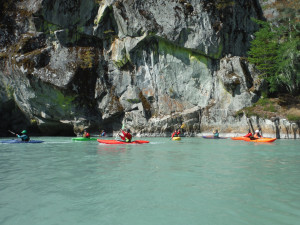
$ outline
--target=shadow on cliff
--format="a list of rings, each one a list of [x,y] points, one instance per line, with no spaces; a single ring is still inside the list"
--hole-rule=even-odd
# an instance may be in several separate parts
[[[19,108],[15,103],[13,100],[9,100],[9,101],[2,103],[0,109],[0,116],[1,120],[0,127],[0,136],[3,137],[10,137],[13,135],[7,130],[10,130],[16,133],[20,132],[25,129],[31,134],[29,135],[37,136],[41,135],[41,132],[34,121],[30,121]]]

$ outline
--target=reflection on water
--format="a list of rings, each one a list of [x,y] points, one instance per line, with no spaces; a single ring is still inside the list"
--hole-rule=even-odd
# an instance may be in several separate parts
[[[123,151],[123,154],[126,150],[130,149],[130,146],[126,145],[103,145],[99,144],[97,147],[98,151],[97,152],[100,156],[101,154],[118,153],[122,153]]]

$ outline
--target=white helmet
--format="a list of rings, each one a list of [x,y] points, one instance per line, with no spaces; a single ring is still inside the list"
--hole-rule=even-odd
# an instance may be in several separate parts
[[[256,130],[255,133],[259,133],[259,130]]]

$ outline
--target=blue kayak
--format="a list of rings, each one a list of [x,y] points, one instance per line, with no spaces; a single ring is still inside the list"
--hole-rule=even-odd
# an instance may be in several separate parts
[[[11,140],[6,140],[0,141],[0,143],[13,144],[19,144],[23,143],[27,144],[34,143],[43,143],[44,141],[37,140],[33,140],[27,141],[29,142],[13,139]]]
[[[227,139],[227,137],[215,137],[211,135],[209,136],[203,136],[203,138],[208,139]]]

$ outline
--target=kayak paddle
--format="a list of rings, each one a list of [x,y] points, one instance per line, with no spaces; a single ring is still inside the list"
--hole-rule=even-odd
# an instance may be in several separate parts
[[[11,134],[15,135],[17,134],[13,132],[9,130],[8,130]]]

